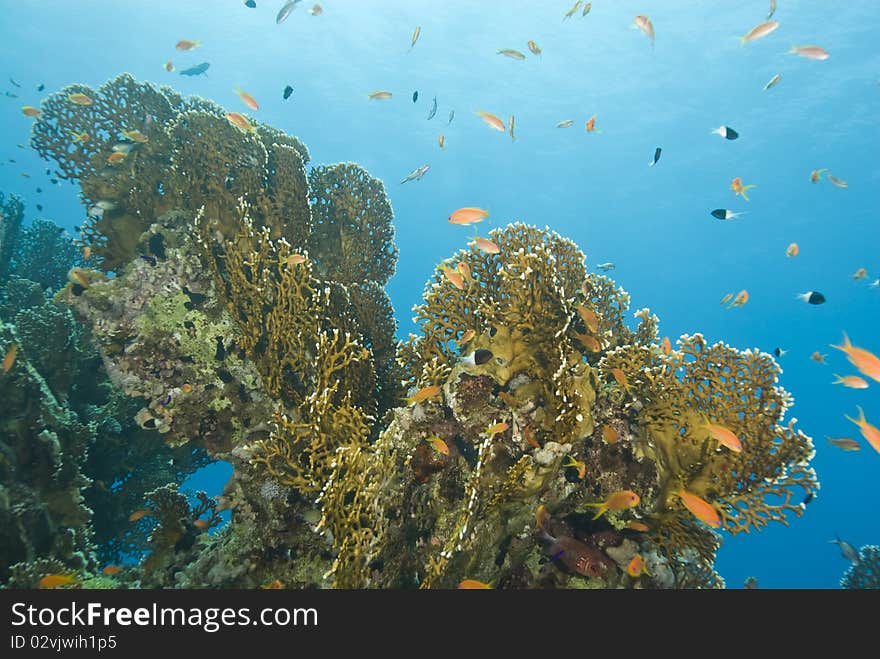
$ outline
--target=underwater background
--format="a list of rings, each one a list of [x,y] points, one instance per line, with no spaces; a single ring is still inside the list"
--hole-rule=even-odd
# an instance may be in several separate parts
[[[802,517],[734,537],[726,533],[714,567],[733,589],[754,575],[762,588],[836,588],[848,564],[831,540],[839,536],[857,547],[880,542],[876,497],[877,454],[843,415],[880,419],[876,382],[863,391],[832,385],[833,373],[854,373],[843,354],[829,347],[847,333],[857,346],[880,350],[878,262],[880,58],[875,37],[880,11],[873,0],[833,2],[778,0],[776,32],[743,46],[737,38],[766,18],[769,2],[596,1],[588,15],[562,19],[571,2],[427,2],[372,0],[322,2],[321,15],[309,15],[310,2],[302,2],[281,25],[274,20],[281,3],[258,0],[254,9],[239,1],[78,1],[63,3],[3,2],[1,86],[18,97],[0,97],[0,191],[23,197],[27,221],[46,217],[73,232],[86,216],[74,184],[50,182],[45,163],[27,146],[33,120],[21,114],[21,105],[37,106],[46,93],[77,82],[96,87],[122,72],[243,112],[235,88],[245,89],[261,102],[256,119],[303,139],[317,163],[354,161],[384,182],[393,210],[399,262],[387,290],[395,309],[400,339],[417,330],[410,313],[440,261],[470,241],[474,230],[445,220],[458,207],[477,206],[490,212],[479,233],[516,221],[549,228],[579,244],[592,272],[599,263],[613,262],[612,278],[632,295],[632,311],[648,306],[660,319],[660,337],[701,332],[711,344],[721,340],[736,348],[782,349],[780,384],[795,397],[790,414],[814,441],[820,490]],[[231,470],[211,464],[183,486],[219,493]],[[479,110],[516,118],[516,140],[492,130],[474,113]],[[785,53],[793,46],[811,44],[826,48],[831,58],[818,62]],[[826,436],[857,438],[863,450],[847,453],[827,443]],[[732,309],[718,304],[726,292],[749,291],[748,304]],[[809,173],[822,167],[849,184],[844,190],[823,179],[812,185]],[[656,45],[631,24],[636,14],[651,16]],[[748,203],[729,189],[734,177],[753,185]],[[824,305],[804,304],[796,295],[819,290],[828,299]],[[207,76],[180,76],[178,70],[209,61]],[[719,221],[709,213],[720,208],[746,213],[732,221]],[[735,128],[740,138],[728,141],[710,132],[723,124]],[[399,182],[425,163],[431,167],[419,181]],[[190,52],[174,50],[180,38],[202,42]],[[507,47],[527,54],[522,62],[496,53]],[[368,100],[374,90],[392,91],[391,99]],[[583,124],[595,114],[598,131],[587,133]],[[531,38],[544,50],[536,57],[525,45]],[[785,248],[795,241],[801,253],[788,259]],[[827,353],[827,366],[810,359],[813,352]],[[663,147],[659,162],[647,167],[656,147]],[[770,90],[763,87],[777,73],[783,77]],[[410,48],[414,27],[422,27],[418,41]],[[437,116],[426,118],[436,95]],[[852,278],[864,266],[866,278]],[[176,71],[162,69],[172,59]]]

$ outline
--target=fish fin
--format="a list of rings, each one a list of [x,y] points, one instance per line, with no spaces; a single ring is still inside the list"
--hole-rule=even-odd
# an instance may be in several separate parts
[[[833,373],[834,377],[838,379],[831,383],[833,384],[839,384],[843,383],[843,379],[839,374]]]

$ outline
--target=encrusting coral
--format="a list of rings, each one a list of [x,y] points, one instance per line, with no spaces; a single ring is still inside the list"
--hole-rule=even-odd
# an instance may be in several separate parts
[[[251,587],[277,581],[291,586],[449,588],[468,578],[502,588],[723,587],[713,565],[721,537],[707,525],[714,510],[722,530],[737,534],[800,515],[817,490],[810,439],[783,418],[792,400],[777,384],[778,368],[770,355],[707,343],[700,335],[680,337],[677,350],[658,345],[658,318],[642,308],[635,329],[628,325],[630,297],[609,278],[589,272],[576,244],[548,230],[517,223],[489,232],[488,243],[476,241],[441,264],[415,310],[420,333],[395,346],[394,311],[383,288],[396,264],[392,210],[382,183],[353,163],[306,168],[311,156],[297,139],[248,119],[239,129],[212,103],[135,81],[125,74],[95,90],[76,84],[45,100],[31,142],[43,156],[57,161],[63,177],[79,180],[89,215],[82,237],[98,269],[75,268],[59,297],[90,328],[114,385],[143,404],[135,417],[143,432],[157,431],[168,445],[231,461],[235,472],[216,502],[203,497],[194,512],[174,482],[147,492],[140,528],[151,551],[129,579],[142,585]],[[719,444],[708,423],[738,437],[741,452]],[[232,511],[232,524],[205,534],[225,508]],[[68,103],[71,92],[87,94],[95,103],[84,108]],[[692,501],[704,504],[697,519]],[[93,139],[73,143],[85,131]]]

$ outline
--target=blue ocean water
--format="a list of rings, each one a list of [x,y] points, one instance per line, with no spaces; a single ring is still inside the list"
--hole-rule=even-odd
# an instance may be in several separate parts
[[[843,415],[855,416],[857,404],[877,426],[880,414],[876,383],[865,391],[832,386],[832,373],[853,374],[844,356],[830,347],[846,330],[856,344],[880,353],[880,288],[869,286],[880,274],[878,255],[880,60],[875,40],[880,10],[874,0],[850,0],[845,3],[779,0],[774,34],[742,46],[737,38],[767,18],[769,1],[597,0],[588,15],[562,20],[570,0],[493,3],[460,1],[328,0],[317,17],[303,1],[280,26],[274,21],[282,0],[257,0],[253,10],[239,0],[72,1],[63,3],[3,2],[0,87],[20,97],[0,96],[0,190],[26,199],[28,218],[47,217],[71,229],[85,218],[73,184],[51,185],[44,163],[27,146],[31,120],[21,115],[21,105],[40,105],[39,83],[50,92],[77,81],[95,87],[121,72],[212,100],[234,111],[247,111],[233,90],[240,87],[259,99],[257,119],[301,137],[316,163],[356,161],[385,182],[395,213],[399,263],[387,290],[397,310],[401,338],[415,329],[409,314],[438,262],[466,245],[473,231],[445,221],[452,209],[478,205],[491,213],[479,232],[517,220],[548,227],[575,241],[587,253],[589,269],[609,260],[617,265],[611,274],[632,296],[632,311],[647,306],[661,318],[661,336],[697,332],[740,348],[783,349],[781,383],[796,399],[790,414],[815,441],[822,490],[800,519],[724,540],[716,566],[732,588],[754,575],[762,588],[834,588],[848,564],[828,540],[838,535],[857,546],[880,542],[875,485],[880,456],[865,443],[859,453],[845,453],[827,444],[825,436],[861,438]],[[479,109],[516,119],[516,140],[492,130],[474,113]],[[819,44],[832,54],[826,62],[785,54],[793,46]],[[218,491],[227,475],[214,466],[190,484]],[[825,167],[850,187],[810,183],[810,171]],[[722,295],[747,289],[751,300],[739,310],[718,305]],[[650,16],[656,33],[655,45],[631,24],[637,13]],[[729,189],[734,176],[755,185],[746,202]],[[795,294],[816,290],[828,297],[824,306],[806,305]],[[731,142],[709,132],[722,124],[736,128],[741,138]],[[176,71],[209,61],[207,76],[184,77]],[[724,223],[709,215],[718,207],[747,213]],[[400,184],[407,173],[426,163],[431,168],[421,180]],[[527,54],[522,62],[495,53],[509,47]],[[173,48],[183,38],[203,45],[184,53]],[[393,99],[370,101],[369,92],[391,90]],[[599,132],[587,134],[583,124],[594,114]],[[801,246],[796,259],[784,255],[791,241]],[[544,50],[539,58],[527,51],[530,38]],[[828,354],[827,366],[810,359],[815,350]],[[647,166],[657,146],[664,150],[656,167]],[[783,79],[769,91],[762,88],[777,73]],[[435,95],[439,110],[432,120],[426,118]],[[858,282],[851,275],[863,266],[869,275]],[[420,39],[409,49],[414,27],[421,26]],[[295,90],[286,102],[281,93],[288,83]],[[575,123],[569,128],[554,127],[567,118]],[[171,59],[176,72],[162,68]]]

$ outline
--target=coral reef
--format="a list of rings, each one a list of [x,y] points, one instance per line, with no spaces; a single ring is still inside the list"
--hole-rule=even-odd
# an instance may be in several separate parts
[[[859,551],[858,560],[854,561],[841,580],[840,584],[842,589],[880,589],[880,547],[873,545],[865,545]]]
[[[16,248],[24,216],[24,205],[21,199],[15,195],[11,195],[7,198],[4,194],[0,193],[0,284],[4,283],[8,277],[14,252]]]
[[[441,264],[415,310],[420,332],[395,345],[394,311],[383,288],[396,265],[392,210],[382,183],[353,163],[307,167],[311,156],[299,140],[249,119],[239,128],[208,100],[190,99],[122,75],[95,90],[76,84],[44,100],[31,144],[80,187],[88,215],[80,242],[92,258],[74,268],[55,299],[70,308],[88,331],[71,334],[67,309],[48,311],[40,285],[10,281],[17,332],[34,335],[64,331],[76,341],[53,348],[66,355],[88,334],[114,387],[98,403],[74,404],[82,437],[107,436],[90,448],[70,446],[83,479],[70,485],[67,498],[81,491],[109,513],[77,520],[84,529],[100,529],[102,558],[147,553],[123,583],[145,587],[338,587],[451,588],[468,578],[500,588],[720,588],[725,584],[713,567],[722,532],[747,532],[800,515],[817,490],[811,440],[783,418],[792,400],[777,384],[778,367],[769,355],[683,335],[676,350],[658,345],[658,319],[646,309],[635,311],[636,327],[629,326],[630,296],[605,276],[589,273],[579,247],[552,231],[517,223],[490,231],[491,253],[474,243]],[[189,499],[178,488],[186,473],[208,459],[229,460],[235,471],[220,496]],[[73,402],[77,388],[42,365],[59,396]],[[132,485],[105,464],[114,460],[141,474]],[[85,93],[94,103],[77,107],[67,100],[70,93]],[[718,442],[719,432],[742,442],[741,451]],[[210,533],[228,509],[233,522]],[[22,314],[40,308],[39,323]]]

